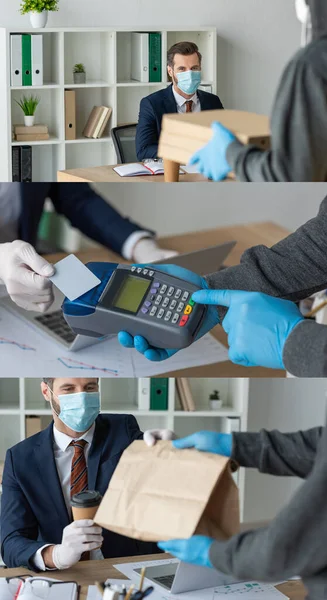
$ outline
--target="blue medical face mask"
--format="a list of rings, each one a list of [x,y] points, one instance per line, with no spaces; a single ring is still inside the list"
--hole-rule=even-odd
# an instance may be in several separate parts
[[[194,71],[190,70],[179,73],[176,74],[179,89],[186,94],[193,95],[197,90],[201,82],[201,71]]]
[[[68,427],[74,431],[79,432],[87,431],[93,424],[100,412],[100,396],[99,392],[79,392],[77,393],[58,395],[57,397],[60,404],[60,411],[57,415],[60,420]]]

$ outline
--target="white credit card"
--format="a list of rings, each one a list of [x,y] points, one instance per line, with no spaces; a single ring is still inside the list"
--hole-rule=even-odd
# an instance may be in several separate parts
[[[101,283],[101,280],[92,273],[75,255],[71,254],[54,265],[55,269],[55,274],[49,278],[56,287],[72,302]]]

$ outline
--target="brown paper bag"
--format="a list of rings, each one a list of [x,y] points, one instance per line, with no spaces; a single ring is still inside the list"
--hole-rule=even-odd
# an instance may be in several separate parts
[[[142,441],[135,441],[124,452],[110,482],[109,487],[95,516],[95,522],[105,528],[128,537],[146,541],[162,541],[177,538],[188,538],[194,534],[200,534],[220,539],[226,539],[239,531],[239,504],[238,489],[231,475],[231,461],[225,457],[192,449],[179,450],[174,448],[170,442],[162,441],[150,448]]]

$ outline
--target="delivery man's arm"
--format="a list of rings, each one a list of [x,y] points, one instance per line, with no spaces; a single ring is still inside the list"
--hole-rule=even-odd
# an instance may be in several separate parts
[[[250,468],[256,468],[262,473],[280,476],[294,476],[302,478],[306,478],[313,468],[316,457],[317,450],[324,430],[322,427],[316,427],[308,430],[289,433],[283,433],[277,430],[269,431],[263,429],[259,432],[244,432],[234,433],[232,437],[232,447],[231,458],[235,460],[240,466]]]
[[[252,247],[241,256],[241,264],[209,275],[205,278],[210,289],[230,289],[262,292],[274,296],[294,301],[305,298],[316,292],[327,288],[327,196],[321,203],[318,215],[306,223],[284,239],[270,248],[262,245]]]
[[[326,122],[327,100],[327,38],[324,37],[297,53],[288,65],[283,73],[277,93],[271,119],[271,150],[263,151],[252,145],[244,145],[236,140],[229,145],[226,155],[227,161],[239,181],[258,182],[297,182],[326,181],[327,167],[325,158],[327,154],[327,127]]]

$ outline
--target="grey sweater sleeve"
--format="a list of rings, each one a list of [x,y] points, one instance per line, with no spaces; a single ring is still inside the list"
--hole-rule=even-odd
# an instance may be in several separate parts
[[[327,181],[327,167],[325,158],[327,153],[326,119],[327,77],[327,37],[323,37],[298,52],[288,65],[283,73],[276,96],[271,119],[271,150],[263,151],[252,145],[242,145],[239,141],[232,142],[227,151],[227,159],[238,180],[250,182],[276,182]]]
[[[232,458],[241,466],[249,468],[256,468],[260,472],[280,476],[295,476],[303,478],[307,477],[311,471],[316,457],[317,450],[323,431],[323,427],[316,427],[308,430],[289,433],[283,433],[277,430],[269,431],[263,430],[254,433],[250,432],[233,433],[233,439]]]
[[[327,505],[326,501],[327,493],[327,429],[324,428],[318,448],[315,464],[307,479],[285,508],[279,513],[269,526],[256,530],[251,530],[234,536],[225,542],[215,541],[212,545],[210,551],[210,559],[215,568],[242,580],[253,580],[274,581],[288,578],[297,575],[309,580],[324,573],[326,578],[327,552]]]
[[[306,223],[291,234],[270,248],[262,245],[255,246],[245,251],[241,258],[240,264],[206,276],[209,287],[215,289],[230,289],[262,292],[274,296],[294,301],[305,298],[316,292],[327,288],[327,196],[322,202],[317,216]]]

